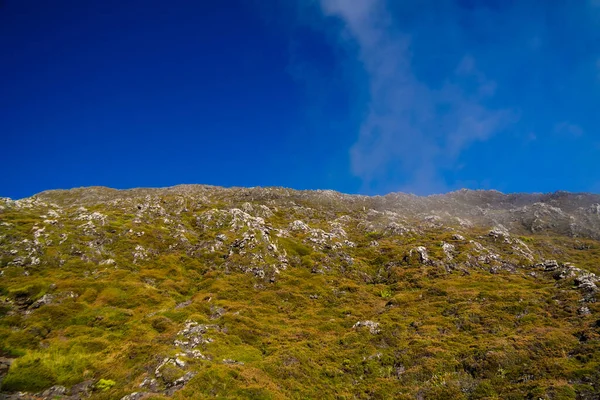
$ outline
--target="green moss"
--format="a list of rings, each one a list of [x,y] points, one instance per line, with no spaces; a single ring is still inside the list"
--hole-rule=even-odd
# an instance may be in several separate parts
[[[97,381],[95,385],[94,385],[96,389],[102,391],[106,391],[110,389],[117,384],[116,383],[116,382],[112,380],[108,379],[101,379]]]

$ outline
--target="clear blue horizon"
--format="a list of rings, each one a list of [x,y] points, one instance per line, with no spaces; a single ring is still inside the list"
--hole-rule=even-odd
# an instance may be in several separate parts
[[[367,195],[403,192],[425,195],[461,189],[494,189],[504,192],[600,192],[600,0],[574,2],[441,0],[420,2],[373,0],[275,0],[171,1],[58,1],[6,0],[0,4],[0,127],[5,172],[0,175],[0,197],[23,198],[45,190],[90,186],[121,188],[172,186],[185,183],[224,186],[280,186],[298,189],[326,189]]]

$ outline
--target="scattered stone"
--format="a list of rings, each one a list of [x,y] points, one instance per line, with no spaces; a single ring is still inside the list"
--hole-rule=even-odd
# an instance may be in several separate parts
[[[0,357],[0,379],[6,375],[13,361],[13,359],[9,358]]]
[[[585,306],[580,307],[577,311],[578,314],[582,316],[592,315],[591,314],[591,312],[588,306],[587,305],[583,305]]]
[[[188,320],[186,321],[184,329],[178,332],[178,336],[182,336],[183,340],[178,339],[174,341],[175,346],[180,348],[184,350],[192,350],[201,344],[210,343],[214,340],[204,337],[204,334],[210,329],[215,329],[219,330],[219,327],[216,325],[203,325],[196,322]]]
[[[509,232],[508,231],[505,227],[501,225],[496,225],[493,229],[489,231],[488,235],[494,238],[494,239],[503,238],[509,238],[510,236]]]
[[[543,266],[546,271],[553,271],[559,268],[559,265],[557,261],[555,260],[546,260],[543,262]]]
[[[470,228],[472,228],[474,225],[470,220],[458,217],[456,217],[456,219],[461,227]]]
[[[241,207],[243,211],[245,211],[247,213],[252,213],[254,210],[253,206],[250,203],[246,202],[244,203],[243,203]]]
[[[384,232],[389,235],[396,235],[400,236],[404,235],[413,231],[412,229],[405,226],[396,222],[391,222],[385,227]]]
[[[226,310],[225,309],[221,307],[211,306],[211,314],[210,318],[213,319],[217,319],[224,315],[226,312]]]
[[[68,392],[66,387],[58,385],[55,385],[46,390],[41,393],[41,397],[48,398],[52,399],[58,396],[62,396],[66,394]]]
[[[31,303],[30,309],[36,309],[42,306],[47,305],[52,303],[54,299],[54,296],[50,294],[45,294],[39,299],[32,304]]]
[[[120,400],[140,400],[144,398],[145,396],[149,394],[150,393],[144,392],[134,392],[121,398]]]
[[[444,254],[445,254],[448,261],[451,261],[454,257],[453,253],[455,252],[455,246],[451,244],[444,242],[442,242],[442,247]]]
[[[180,378],[176,380],[172,383],[167,386],[169,386],[164,392],[164,394],[168,396],[172,396],[175,392],[183,388],[197,373],[192,371],[190,371]]]
[[[361,328],[362,327],[366,327],[368,328],[370,333],[372,334],[376,334],[380,333],[379,324],[379,323],[373,321],[367,320],[363,321],[359,321],[353,325],[353,329]]]
[[[137,245],[133,254],[134,262],[135,263],[139,260],[144,260],[148,258],[148,253],[146,249],[142,246],[141,245]]]
[[[94,380],[87,380],[82,382],[81,382],[71,387],[71,394],[72,396],[76,396],[78,395],[82,397],[87,397],[91,395],[92,389],[95,382]]]
[[[430,261],[426,247],[422,246],[418,246],[418,247],[411,249],[409,253],[409,257],[411,257],[415,251],[419,256],[419,260],[422,264],[426,264]]]
[[[290,224],[289,229],[293,231],[308,231],[310,228],[304,222],[299,220],[295,220]]]
[[[596,284],[599,281],[595,274],[591,273],[585,273],[575,278],[575,284],[577,288],[583,291],[588,294],[593,294],[598,292],[598,288]]]
[[[192,300],[188,300],[183,302],[178,303],[175,307],[175,309],[181,309],[186,307],[192,304]]]
[[[174,364],[181,368],[185,368],[186,364],[184,361],[178,358],[175,358],[174,362],[176,363]]]
[[[163,360],[156,368],[154,373],[156,378],[160,378],[163,376],[162,371],[163,368],[169,364],[175,366],[177,365],[174,358],[167,357],[163,359]]]
[[[190,350],[186,351],[183,353],[179,353],[175,356],[178,357],[186,357],[196,359],[201,359],[208,360],[209,358],[201,353],[199,350],[195,349],[194,350]]]
[[[147,389],[152,392],[157,392],[159,389],[159,385],[157,380],[153,378],[147,377],[146,377],[138,387]]]
[[[440,216],[436,215],[429,215],[424,217],[424,221],[428,222],[435,225],[441,223],[442,219]]]
[[[225,364],[232,365],[244,365],[244,362],[238,361],[231,359],[223,359],[223,363]]]

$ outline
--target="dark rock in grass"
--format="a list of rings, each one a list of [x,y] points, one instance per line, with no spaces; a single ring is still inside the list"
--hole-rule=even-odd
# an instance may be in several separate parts
[[[157,380],[153,378],[148,377],[147,376],[139,386],[140,388],[144,388],[147,389],[152,392],[157,392],[159,389],[159,385]]]
[[[359,321],[355,323],[353,327],[354,329],[363,327],[367,327],[368,328],[370,333],[372,334],[376,334],[380,333],[379,324],[379,323],[373,321],[367,320],[363,321]]]
[[[39,396],[44,398],[53,399],[58,396],[62,396],[66,395],[68,391],[66,387],[58,385],[55,385],[46,390],[42,392]]]
[[[596,294],[599,290],[596,284],[599,281],[596,275],[592,273],[584,273],[576,278],[574,282],[578,289],[584,293],[584,297],[589,300]]]
[[[545,260],[543,264],[544,269],[547,271],[553,271],[559,268],[559,266],[556,260]]]
[[[193,302],[190,300],[188,300],[177,304],[175,307],[175,309],[181,309],[186,307],[190,305]]]
[[[223,359],[223,363],[229,365],[244,365],[244,362],[238,361],[231,359]]]
[[[170,396],[174,394],[177,391],[183,388],[197,373],[195,372],[190,371],[180,378],[174,381],[164,392],[165,395]]]
[[[71,394],[72,396],[76,396],[78,395],[82,397],[86,397],[90,395],[92,391],[93,386],[95,382],[94,380],[87,380],[82,382],[81,382],[72,386],[71,389]]]
[[[591,314],[589,307],[585,306],[581,306],[577,311],[578,314],[582,316],[586,316]]]
[[[213,319],[217,319],[224,315],[226,312],[225,308],[212,306],[211,309],[211,314],[210,318]]]
[[[508,231],[504,226],[500,225],[498,225],[493,228],[493,229],[489,231],[488,235],[491,237],[495,239],[502,238],[506,238],[510,237],[510,235]]]
[[[54,296],[50,294],[45,294],[39,299],[32,304],[31,304],[30,308],[32,309],[36,309],[40,307],[45,305],[52,304],[53,300],[54,300]]]
[[[120,400],[140,400],[147,396],[150,393],[144,392],[134,392],[121,398]]]
[[[426,247],[422,246],[418,246],[418,247],[411,249],[408,255],[404,258],[407,263],[412,264],[412,259],[413,261],[416,257],[417,262],[421,263],[422,264],[428,264],[430,261]]]
[[[9,369],[11,364],[12,364],[13,359],[9,358],[0,357],[0,379],[5,376]]]

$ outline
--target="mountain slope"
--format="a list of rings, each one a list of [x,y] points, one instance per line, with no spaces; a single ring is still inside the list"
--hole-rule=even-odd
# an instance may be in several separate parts
[[[46,192],[21,200],[0,199],[0,338],[5,374],[1,389],[7,398],[28,398],[15,392],[37,393],[40,398],[248,398],[503,398],[594,399],[600,397],[600,325],[596,274],[600,273],[600,196],[588,194],[504,194],[492,191],[462,191],[427,197],[398,194],[372,197],[346,195],[329,191],[297,191],[279,188],[224,188],[187,184],[171,188],[119,190],[98,187]]]

